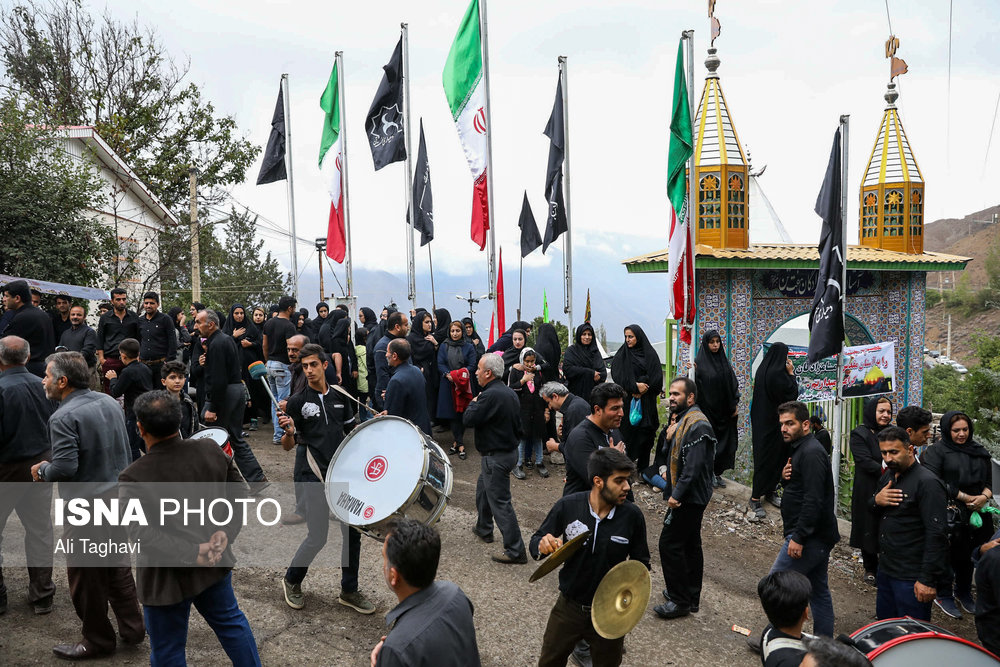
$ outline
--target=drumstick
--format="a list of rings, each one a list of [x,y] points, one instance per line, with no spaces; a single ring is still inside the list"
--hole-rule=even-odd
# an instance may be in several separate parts
[[[368,410],[375,416],[379,416],[379,413],[367,405],[362,403],[352,396],[345,390],[341,386],[337,385],[331,385],[333,389],[337,391],[356,403],[360,406]]]

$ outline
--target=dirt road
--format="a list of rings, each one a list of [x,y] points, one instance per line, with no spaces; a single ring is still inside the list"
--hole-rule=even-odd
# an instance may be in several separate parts
[[[717,494],[706,512],[703,532],[706,566],[700,613],[669,622],[658,619],[651,608],[660,602],[663,581],[656,548],[665,504],[648,486],[638,486],[636,500],[646,513],[649,545],[653,558],[653,593],[645,617],[627,638],[624,665],[727,665],[736,667],[760,665],[759,658],[745,647],[744,637],[730,630],[735,623],[759,632],[765,622],[756,597],[756,582],[769,569],[780,543],[780,518],[772,507],[769,522],[748,524],[740,511],[748,492],[731,484],[726,494]],[[339,569],[312,569],[304,583],[307,608],[296,612],[283,603],[279,569],[236,568],[232,577],[239,602],[250,621],[265,665],[369,665],[369,651],[385,631],[384,616],[397,602],[383,581],[380,543],[365,537],[362,544],[360,589],[378,605],[377,613],[366,617],[336,603],[339,587]],[[512,566],[493,563],[489,557],[501,547],[480,543],[470,532],[475,519],[474,491],[481,460],[471,447],[468,460],[454,459],[455,483],[452,500],[439,525],[444,546],[438,577],[457,582],[474,603],[477,634],[483,665],[504,666],[536,665],[545,621],[558,593],[556,573],[530,585],[527,580],[535,564]],[[0,665],[62,665],[50,652],[53,644],[78,640],[80,626],[68,596],[65,571],[57,570],[55,609],[51,615],[35,617],[22,596],[28,582],[24,568],[6,568],[5,572],[11,609],[0,617]],[[860,582],[850,548],[843,541],[835,551],[829,572],[839,633],[848,633],[874,620],[875,590]],[[550,466],[552,477],[543,480],[532,472],[526,481],[511,480],[515,506],[524,538],[528,540],[562,490],[562,467]],[[192,613],[187,654],[190,665],[214,665],[228,662],[214,635],[197,613]],[[270,431],[252,433],[251,444],[271,480],[291,480],[292,455],[270,444]],[[90,664],[123,665],[149,664],[147,640],[137,648],[122,648],[113,656]],[[975,631],[971,617],[952,622],[935,610],[934,621],[974,641]],[[6,548],[22,544],[16,515],[11,517],[5,535]],[[450,434],[441,434],[441,441],[450,445]]]

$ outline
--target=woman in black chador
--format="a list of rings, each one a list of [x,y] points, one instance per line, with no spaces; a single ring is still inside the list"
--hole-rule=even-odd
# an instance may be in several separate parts
[[[734,467],[738,442],[736,417],[740,396],[738,381],[723,348],[720,335],[717,330],[711,330],[704,334],[701,347],[695,359],[695,379],[697,387],[697,403],[708,419],[716,436],[717,442],[714,463],[714,475],[713,486],[720,489],[726,485],[721,476],[725,471]]]
[[[624,329],[625,343],[616,353],[612,361],[611,370],[613,381],[623,387],[631,398],[625,400],[625,413],[620,429],[626,445],[626,452],[629,458],[637,463],[638,470],[642,470],[649,466],[649,459],[659,422],[657,410],[657,399],[663,388],[663,372],[660,360],[641,327],[633,323]],[[633,423],[631,419],[631,399],[638,399],[642,416]]]
[[[607,370],[600,352],[593,327],[589,322],[585,322],[577,327],[575,334],[575,344],[569,346],[564,354],[562,371],[567,381],[566,385],[570,392],[588,402],[594,386],[605,381],[607,377]]]
[[[750,505],[757,519],[767,518],[760,500],[765,497],[778,507],[779,503],[774,493],[780,478],[781,471],[789,456],[790,446],[782,441],[777,408],[784,402],[797,400],[798,390],[791,361],[788,357],[788,346],[778,341],[768,349],[755,375],[751,406],[751,421],[753,456],[753,481]]]
[[[870,585],[875,586],[878,567],[879,538],[878,531],[878,519],[869,506],[869,501],[876,492],[879,480],[883,472],[882,457],[877,437],[878,433],[891,423],[894,406],[886,396],[866,400],[863,409],[863,422],[850,433],[850,447],[854,462],[854,477],[852,491],[852,525],[850,545],[860,549],[865,572],[864,579]]]

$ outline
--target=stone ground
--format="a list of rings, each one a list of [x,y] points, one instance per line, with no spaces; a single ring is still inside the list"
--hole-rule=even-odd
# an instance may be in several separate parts
[[[734,623],[759,633],[765,623],[756,595],[756,581],[768,571],[781,541],[780,516],[772,507],[767,521],[752,525],[742,514],[749,490],[732,482],[708,507],[704,522],[705,578],[700,613],[668,622],[657,618],[651,607],[660,602],[663,581],[656,550],[665,503],[644,484],[636,489],[636,500],[646,513],[649,543],[653,557],[653,593],[645,616],[627,638],[624,665],[728,665],[732,667],[760,665],[759,658],[746,648],[743,636],[732,631]],[[240,604],[252,626],[264,665],[369,665],[369,652],[385,631],[384,616],[397,602],[384,583],[379,542],[363,536],[361,564],[361,590],[378,605],[376,614],[366,617],[336,603],[339,587],[339,569],[313,569],[304,583],[306,608],[296,612],[282,601],[279,569],[237,568],[232,579]],[[439,525],[444,549],[437,577],[457,582],[474,603],[477,638],[484,666],[536,665],[546,619],[558,593],[556,573],[530,585],[527,580],[536,565],[499,565],[488,558],[501,547],[478,542],[470,532],[475,520],[474,490],[481,460],[471,446],[468,460],[454,459],[454,495]],[[0,665],[65,665],[50,653],[53,644],[79,639],[79,623],[68,597],[65,570],[57,570],[55,609],[51,615],[36,617],[21,596],[28,582],[24,568],[6,568],[11,609],[0,618]],[[875,590],[859,581],[860,565],[844,541],[836,549],[829,569],[839,633],[849,633],[874,620]],[[562,490],[562,467],[550,466],[552,477],[543,480],[532,472],[526,481],[511,480],[515,506],[525,541],[530,537]],[[227,660],[212,632],[197,613],[192,614],[187,656],[191,665],[225,664]],[[292,455],[270,444],[270,431],[252,433],[251,444],[270,479],[290,482]],[[124,665],[148,664],[148,640],[136,648],[122,648],[115,655],[91,664]],[[975,627],[970,617],[954,622],[935,609],[933,622],[975,641]],[[16,515],[11,517],[7,530],[8,544],[21,544]],[[444,445],[450,445],[450,433],[435,435]]]

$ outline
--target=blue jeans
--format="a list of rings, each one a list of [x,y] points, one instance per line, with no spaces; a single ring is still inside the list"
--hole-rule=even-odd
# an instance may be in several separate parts
[[[233,665],[261,665],[254,637],[246,617],[239,608],[232,586],[232,576],[230,571],[224,578],[195,596],[175,604],[158,606],[144,605],[143,612],[151,646],[150,667],[173,667],[186,665],[185,651],[191,604],[195,607],[215,633]]]
[[[290,394],[291,376],[289,365],[275,360],[269,360],[266,364],[268,372],[268,383],[275,398],[279,402],[288,398]],[[272,422],[274,432],[273,441],[278,442],[281,440],[284,430],[278,425],[277,410],[272,402],[271,409]]]
[[[910,616],[918,620],[930,621],[932,602],[922,603],[917,600],[914,593],[914,587],[915,581],[896,579],[889,576],[880,569],[877,574],[876,617],[880,620]]]
[[[650,476],[642,472],[643,479],[653,486],[661,490],[665,490],[667,485],[666,480],[658,474]]]
[[[517,466],[522,466],[526,457],[526,452],[529,448],[533,449],[534,455],[534,464],[538,465],[543,463],[542,455],[543,457],[542,442],[540,438],[522,438],[518,446],[518,457]]]
[[[813,618],[814,634],[832,637],[834,630],[834,609],[828,583],[828,570],[829,558],[832,546],[827,546],[814,541],[807,542],[803,547],[802,556],[798,559],[791,558],[787,552],[790,538],[786,537],[783,546],[769,572],[793,570],[805,575],[811,583],[810,607]]]

